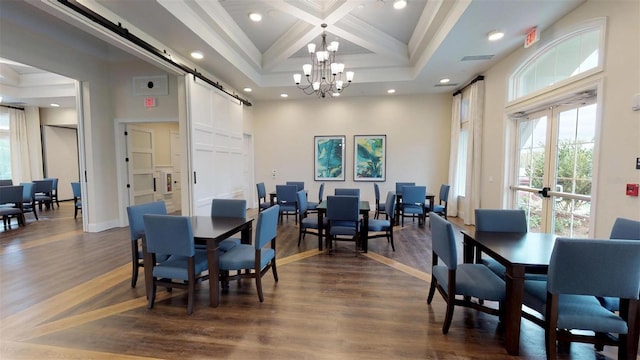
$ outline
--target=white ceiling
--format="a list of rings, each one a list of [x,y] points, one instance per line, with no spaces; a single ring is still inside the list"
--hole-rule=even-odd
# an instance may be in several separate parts
[[[319,24],[327,23],[327,40],[338,40],[340,45],[337,57],[347,69],[355,72],[354,83],[344,91],[343,96],[360,96],[381,95],[393,87],[398,95],[410,94],[451,92],[479,75],[516,48],[523,45],[526,32],[536,25],[540,32],[584,1],[582,0],[407,0],[408,6],[402,10],[393,9],[391,0],[139,0],[86,0],[80,2],[115,23],[120,23],[133,34],[165,47],[167,52],[190,63],[185,65],[216,75],[214,79],[239,92],[240,97],[253,101],[280,99],[280,93],[288,93],[290,98],[307,98],[293,83],[292,74],[301,72],[301,65],[309,61],[306,46],[310,41],[319,45],[322,29]],[[505,38],[496,42],[487,42],[487,34],[493,30],[505,31]],[[249,12],[260,12],[264,19],[256,24],[248,19]],[[205,54],[202,60],[190,59],[189,54],[196,49]],[[440,78],[451,78],[450,86],[439,86]],[[465,57],[479,57],[484,59],[464,61]],[[246,86],[254,89],[250,94],[242,91]]]

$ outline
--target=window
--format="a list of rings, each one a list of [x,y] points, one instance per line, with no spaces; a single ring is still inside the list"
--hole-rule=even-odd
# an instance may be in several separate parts
[[[469,97],[465,97],[463,93],[463,96],[460,107],[460,129],[458,147],[457,176],[457,191],[459,196],[464,197],[466,193],[467,169],[468,148],[469,138]]]
[[[11,165],[10,146],[9,123],[9,116],[7,111],[0,110],[0,179],[11,179]]]
[[[510,79],[509,101],[516,100],[545,89],[555,86],[559,83],[564,83],[582,78],[602,69],[602,62],[604,42],[604,20],[598,20],[592,22],[581,29],[570,33],[553,42],[538,52],[530,60],[525,62],[519,69],[514,72]]]

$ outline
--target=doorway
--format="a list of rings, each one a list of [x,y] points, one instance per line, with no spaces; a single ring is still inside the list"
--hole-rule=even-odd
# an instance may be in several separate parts
[[[591,196],[595,169],[593,165],[596,140],[597,107],[596,95],[570,101],[525,114],[516,119],[517,134],[516,139],[516,173],[511,188],[514,193],[515,207],[526,210],[530,231],[555,233],[560,236],[575,237],[588,237],[590,232],[591,204]]]

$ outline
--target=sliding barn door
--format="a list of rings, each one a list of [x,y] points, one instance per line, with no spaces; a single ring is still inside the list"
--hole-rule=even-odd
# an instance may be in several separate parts
[[[201,80],[196,80],[191,76],[186,76],[187,87],[188,116],[190,120],[190,128],[189,139],[191,152],[190,167],[190,185],[192,189],[192,214],[205,216],[210,215],[211,199],[216,198],[243,198],[243,181],[242,126],[242,105],[236,100]]]

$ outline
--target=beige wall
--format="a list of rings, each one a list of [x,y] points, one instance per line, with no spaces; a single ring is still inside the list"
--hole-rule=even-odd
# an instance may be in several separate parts
[[[447,181],[449,156],[451,105],[451,94],[420,96],[353,97],[332,99],[318,99],[314,97],[303,101],[275,101],[255,104],[253,112],[253,128],[255,132],[255,182],[264,182],[268,191],[274,191],[276,184],[282,184],[288,180],[304,181],[311,198],[316,200],[320,182],[314,182],[314,135],[346,135],[346,166],[345,181],[325,181],[325,194],[332,194],[335,187],[360,187],[363,199],[374,200],[374,192],[372,182],[353,182],[354,135],[371,135],[382,134],[387,136],[386,169],[386,181],[379,184],[382,195],[395,188],[395,181],[412,181],[426,185],[428,192],[437,193],[440,184]],[[272,177],[272,169],[276,169],[276,178]]]
[[[548,42],[574,28],[582,22],[601,17],[607,17],[605,65],[604,72],[592,76],[580,83],[603,83],[599,97],[602,101],[597,164],[597,175],[594,179],[593,205],[595,209],[595,237],[608,237],[613,221],[619,216],[640,220],[640,199],[625,196],[625,183],[640,183],[640,171],[635,169],[635,160],[640,154],[640,111],[631,111],[631,96],[640,92],[640,2],[623,0],[611,1],[592,0],[587,2],[542,33],[540,43],[528,49],[521,48],[485,73],[486,85],[485,122],[483,141],[481,207],[501,207],[504,202],[504,194],[508,193],[508,185],[506,181],[505,164],[509,159],[505,157],[509,150],[506,142],[508,121],[505,117],[506,97],[509,77],[515,68]],[[488,181],[490,176],[494,178],[493,182]]]
[[[60,126],[64,126],[77,127],[78,121],[77,112],[75,108],[39,108],[40,116],[40,125]]]

